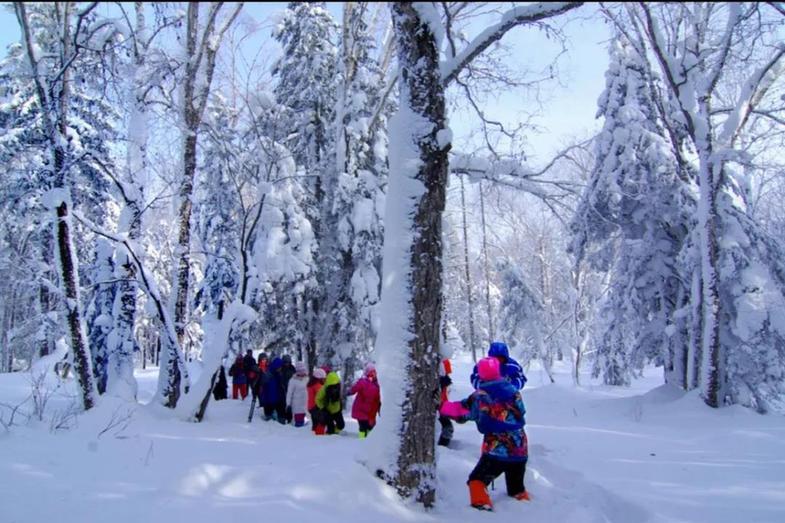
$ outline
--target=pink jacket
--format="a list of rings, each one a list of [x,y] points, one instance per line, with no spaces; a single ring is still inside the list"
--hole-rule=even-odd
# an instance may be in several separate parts
[[[381,403],[380,398],[380,388],[377,381],[368,379],[367,377],[363,377],[354,384],[348,393],[350,395],[357,394],[352,407],[351,417],[355,419],[375,422],[376,417],[380,410]]]

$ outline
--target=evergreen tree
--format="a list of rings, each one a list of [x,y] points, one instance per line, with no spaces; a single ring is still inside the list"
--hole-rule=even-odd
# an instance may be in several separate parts
[[[383,121],[372,124],[374,110],[380,102],[383,73],[372,58],[375,45],[365,22],[369,3],[347,3],[344,7],[344,17],[339,64],[340,78],[334,128],[336,132],[335,163],[327,169],[325,186],[326,214],[322,226],[322,263],[325,268],[327,293],[325,308],[326,312],[323,336],[324,355],[333,365],[344,367],[344,375],[352,376],[356,362],[366,360],[374,340],[375,307],[379,300],[382,233],[381,219],[383,198],[382,188],[386,172]]]
[[[675,335],[675,329],[684,330],[683,326],[672,325],[674,311],[681,306],[685,293],[676,260],[686,236],[689,210],[694,206],[679,176],[672,145],[666,137],[654,97],[660,91],[646,65],[623,38],[619,37],[612,42],[610,65],[606,77],[606,89],[600,97],[598,115],[605,117],[603,127],[596,140],[597,163],[571,226],[574,238],[571,248],[579,263],[585,258],[594,269],[610,272],[610,284],[599,311],[593,337],[597,350],[594,373],[601,374],[606,384],[623,385],[648,362],[664,363],[683,351],[684,339]]]
[[[274,90],[277,103],[284,109],[284,116],[273,133],[267,135],[286,147],[304,176],[299,182],[300,188],[293,193],[300,200],[296,206],[303,209],[312,229],[316,244],[320,246],[323,234],[323,221],[327,208],[324,183],[334,145],[334,135],[330,128],[336,101],[336,75],[337,69],[336,24],[322,2],[290,3],[273,35],[283,48],[282,56],[273,67],[273,75],[277,81]],[[324,304],[324,291],[327,267],[322,261],[321,246],[316,248],[316,284],[306,286],[298,314],[309,365],[314,365],[317,359],[318,336]]]

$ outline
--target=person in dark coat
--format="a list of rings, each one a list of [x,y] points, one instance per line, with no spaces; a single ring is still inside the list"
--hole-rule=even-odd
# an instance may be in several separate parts
[[[440,407],[446,402],[449,401],[448,396],[449,386],[453,383],[450,375],[452,371],[450,359],[444,358],[439,365],[439,381],[440,399],[439,403]],[[454,427],[449,417],[440,414],[438,419],[441,426],[441,430],[437,445],[448,447],[452,439],[454,432]]]
[[[283,365],[282,358],[276,357],[271,362],[262,380],[261,389],[261,398],[264,411],[264,419],[268,421],[274,418],[280,423],[286,424],[286,399],[281,370]]]
[[[247,378],[247,382],[250,386],[256,382],[258,374],[258,366],[251,349],[248,349],[244,358],[243,359],[243,368]]]
[[[521,390],[527,381],[527,379],[520,364],[514,359],[510,357],[508,347],[504,342],[495,341],[490,344],[488,353],[488,357],[496,358],[500,363],[500,368],[501,376],[513,385],[517,390]],[[480,380],[478,373],[478,368],[475,364],[470,379],[472,385],[476,390],[479,386]]]
[[[281,371],[282,385],[285,397],[289,382],[296,373],[296,367],[292,364],[291,355],[286,354],[281,357],[282,363]],[[292,412],[286,406],[284,397],[284,404],[285,416],[287,423],[292,423]]]
[[[214,386],[213,391],[213,396],[216,401],[220,400],[224,400],[228,398],[228,393],[227,389],[228,385],[225,370],[222,364],[219,369],[218,378]]]
[[[241,397],[243,401],[247,395],[247,378],[243,366],[243,358],[239,354],[231,367],[230,366],[229,375],[233,378],[232,387],[232,399],[238,399],[238,393]]]

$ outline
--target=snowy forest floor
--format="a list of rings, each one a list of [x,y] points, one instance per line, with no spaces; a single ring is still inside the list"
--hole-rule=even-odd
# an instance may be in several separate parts
[[[152,522],[291,521],[348,522],[435,521],[630,522],[785,522],[785,416],[761,416],[740,407],[711,410],[696,397],[660,385],[660,372],[653,368],[630,388],[620,389],[596,385],[585,375],[583,387],[572,387],[567,368],[558,367],[555,385],[547,384],[543,373],[532,367],[524,394],[531,451],[525,482],[534,500],[526,504],[506,497],[501,477],[491,493],[497,512],[484,514],[469,507],[466,480],[478,457],[481,437],[472,423],[457,426],[452,448],[438,448],[439,505],[429,513],[402,502],[362,464],[364,447],[372,441],[357,439],[357,426],[346,410],[347,430],[343,436],[315,437],[310,430],[261,421],[246,422],[250,400],[211,402],[205,423],[186,423],[145,405],[128,405],[107,397],[89,413],[62,420],[74,387],[71,381],[52,396],[41,421],[29,421],[5,431],[0,425],[0,521],[4,523],[41,522]],[[0,374],[0,404],[16,405],[30,395],[30,373]],[[470,359],[456,358],[452,400],[469,394]],[[149,402],[156,387],[157,370],[138,371],[140,403]],[[67,430],[52,429],[58,421],[73,425]],[[111,428],[113,417],[121,423]]]

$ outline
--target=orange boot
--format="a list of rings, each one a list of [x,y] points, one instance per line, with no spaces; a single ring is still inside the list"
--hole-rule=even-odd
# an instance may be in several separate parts
[[[472,507],[482,510],[493,511],[493,506],[485,484],[478,480],[473,480],[468,483],[470,494],[470,502]]]
[[[523,501],[531,501],[531,498],[528,492],[528,491],[525,490],[512,497],[514,497],[516,500]]]

